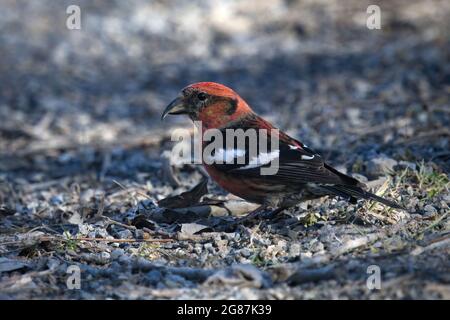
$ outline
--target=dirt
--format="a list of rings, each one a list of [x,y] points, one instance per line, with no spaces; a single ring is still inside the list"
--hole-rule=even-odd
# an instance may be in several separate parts
[[[148,1],[19,1],[1,0],[0,25],[0,143],[0,299],[206,299],[450,299],[449,254],[450,154],[449,150],[450,96],[450,3],[446,1],[280,1]],[[191,202],[188,209],[158,207],[158,201],[188,191],[202,180],[205,173],[196,165],[171,165],[167,156],[174,144],[170,138],[174,128],[193,128],[187,118],[175,117],[160,121],[162,111],[184,86],[197,81],[216,81],[232,87],[260,114],[323,155],[329,163],[365,182],[372,191],[403,204],[409,212],[394,210],[372,203],[348,204],[344,199],[328,198],[304,202],[271,219],[263,219],[224,233],[220,227],[251,210],[252,206],[229,194],[210,181],[200,207]],[[366,26],[368,4],[378,4],[382,12],[381,30],[369,30]],[[76,3],[81,9],[81,30],[66,29],[67,5]],[[75,277],[80,270],[79,290]]]

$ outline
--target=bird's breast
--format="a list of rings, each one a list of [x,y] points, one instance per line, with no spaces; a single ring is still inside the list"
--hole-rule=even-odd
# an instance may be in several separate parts
[[[205,169],[213,180],[221,187],[227,191],[250,202],[261,204],[278,203],[280,199],[284,197],[285,194],[290,192],[289,187],[285,185],[275,184],[266,182],[262,179],[246,177],[244,178],[237,176],[231,173],[226,173],[218,170],[211,165],[204,164]]]

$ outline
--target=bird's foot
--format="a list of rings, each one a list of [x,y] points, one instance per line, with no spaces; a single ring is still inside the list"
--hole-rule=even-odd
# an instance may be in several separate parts
[[[245,216],[234,220],[230,222],[223,225],[219,226],[218,231],[229,232],[233,231],[240,225],[247,225],[253,222],[264,219],[272,219],[285,208],[278,208],[274,210],[267,211],[265,206],[262,206],[251,212]]]

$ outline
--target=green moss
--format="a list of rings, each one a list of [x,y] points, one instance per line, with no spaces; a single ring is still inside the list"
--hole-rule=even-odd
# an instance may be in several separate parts
[[[250,257],[250,259],[251,263],[257,267],[264,267],[270,264],[270,262],[265,260],[261,255],[259,251],[258,251]]]
[[[446,174],[437,172],[430,167],[425,165],[423,161],[419,166],[419,170],[414,173],[416,177],[418,182],[418,189],[425,191],[427,195],[427,199],[433,198],[441,193],[445,190],[448,190],[450,187],[450,182],[449,178]]]

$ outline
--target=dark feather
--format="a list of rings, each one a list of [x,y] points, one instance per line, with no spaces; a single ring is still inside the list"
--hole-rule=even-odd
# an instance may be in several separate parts
[[[376,201],[393,208],[408,211],[404,207],[391,200],[386,199],[364,190],[362,188],[354,186],[336,185],[334,186],[323,186],[322,188],[326,189],[335,194],[342,197],[351,197],[360,198],[368,200],[372,200]]]
[[[250,159],[250,146],[247,140],[244,147],[246,154],[245,159],[239,164],[235,163],[213,164],[215,169],[228,175],[240,179],[254,179],[256,184],[261,183],[261,189],[264,185],[285,186],[286,193],[294,193],[304,188],[310,189],[311,193],[317,192],[317,196],[329,194],[336,195],[345,198],[354,204],[358,198],[377,201],[393,208],[405,210],[403,207],[393,201],[382,198],[363,189],[364,185],[355,179],[338,171],[324,162],[321,156],[309,148],[299,141],[292,138],[280,131],[279,134],[279,144],[278,171],[272,175],[261,175],[261,169],[272,165],[274,161],[264,165],[252,167],[248,166]],[[268,122],[256,116],[253,115],[248,118],[233,124],[226,128],[231,129],[255,129],[257,130],[263,128],[268,129],[267,141],[262,141],[262,146],[266,142],[266,147],[264,151],[271,152],[273,148],[270,143],[270,129],[275,129]],[[258,136],[258,146],[260,146],[262,138]],[[224,141],[224,148],[233,144],[228,144]],[[260,151],[258,148],[258,155]]]

